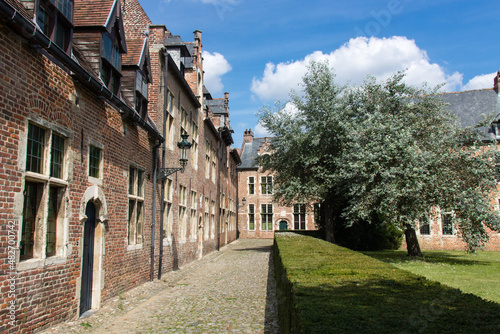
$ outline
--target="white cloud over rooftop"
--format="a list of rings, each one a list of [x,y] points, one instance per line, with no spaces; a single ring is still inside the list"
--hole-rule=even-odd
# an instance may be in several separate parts
[[[390,38],[364,37],[353,38],[337,49],[327,54],[320,51],[313,52],[303,59],[275,64],[271,62],[267,63],[261,78],[253,78],[251,88],[252,93],[263,100],[286,99],[292,89],[298,90],[303,77],[307,70],[307,65],[312,61],[327,61],[335,73],[338,84],[361,84],[369,74],[380,80],[386,79],[398,71],[406,70],[406,83],[420,87],[425,81],[431,88],[444,83],[443,91],[456,91],[465,89],[491,88],[494,75],[479,76],[471,80],[467,85],[463,86],[463,76],[460,72],[449,73],[440,65],[431,61],[426,52],[418,47],[414,40],[399,36],[395,36]]]

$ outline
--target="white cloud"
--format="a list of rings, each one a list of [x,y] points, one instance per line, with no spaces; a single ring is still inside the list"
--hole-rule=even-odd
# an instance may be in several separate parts
[[[213,94],[221,93],[223,89],[223,86],[221,78],[223,75],[232,70],[231,66],[224,56],[217,52],[211,53],[203,50],[203,65],[205,74],[204,75],[204,83],[208,90]]]
[[[269,131],[263,126],[259,123],[255,126],[254,133],[255,137],[270,137],[271,135]]]
[[[495,77],[497,74],[497,72],[492,72],[494,73],[481,75],[476,76],[469,81],[463,88],[463,90],[472,90],[488,88],[492,88],[493,86],[493,81]]]
[[[425,50],[420,49],[414,41],[400,36],[395,36],[390,38],[364,37],[355,38],[328,54],[317,51],[300,60],[277,64],[271,63],[266,64],[262,78],[254,78],[251,87],[252,92],[263,100],[282,99],[288,97],[290,90],[297,88],[307,70],[307,66],[312,60],[317,61],[327,60],[336,75],[337,83],[342,84],[352,83],[357,84],[362,83],[368,75],[372,75],[381,80],[386,79],[398,71],[406,69],[406,83],[414,85],[420,85],[426,81],[431,87],[445,83],[444,90],[449,91],[462,89],[462,75],[457,72],[450,75],[439,65],[431,62]]]

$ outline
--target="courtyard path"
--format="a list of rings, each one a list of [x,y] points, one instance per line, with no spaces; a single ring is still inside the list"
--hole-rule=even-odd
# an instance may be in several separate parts
[[[279,328],[277,323],[276,290],[270,258],[273,240],[238,240],[224,247],[218,252],[212,253],[199,260],[194,261],[180,269],[164,275],[162,279],[144,284],[105,303],[102,308],[88,317],[60,324],[43,332],[46,333],[201,333],[279,333]]]

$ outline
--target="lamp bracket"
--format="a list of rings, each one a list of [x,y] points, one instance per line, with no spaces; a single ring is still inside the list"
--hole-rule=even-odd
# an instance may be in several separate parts
[[[159,168],[157,174],[157,179],[165,179],[169,176],[179,171],[182,173],[184,172],[184,167],[177,167],[173,168]]]

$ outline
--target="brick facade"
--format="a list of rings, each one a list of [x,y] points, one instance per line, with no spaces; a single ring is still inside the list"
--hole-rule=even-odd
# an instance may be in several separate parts
[[[268,172],[262,172],[255,162],[255,158],[263,154],[270,154],[270,144],[273,138],[255,138],[251,130],[247,130],[244,134],[242,150],[241,154],[242,158],[242,163],[238,168],[238,199],[240,207],[238,213],[238,226],[240,238],[273,238],[275,230],[285,229],[292,230],[317,230],[314,217],[314,212],[312,207],[299,204],[292,206],[284,206],[274,202],[272,192],[273,174]],[[245,198],[245,204],[242,203]]]

